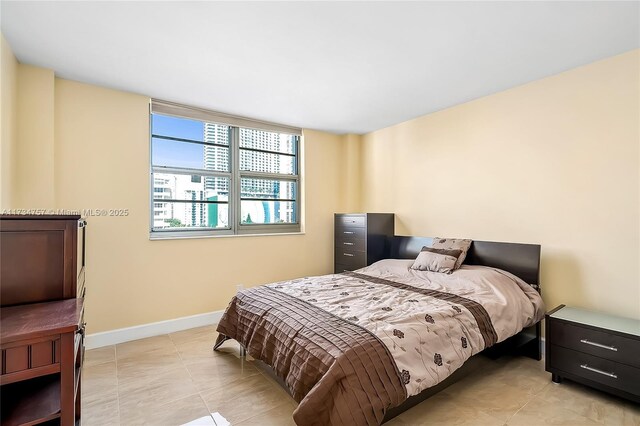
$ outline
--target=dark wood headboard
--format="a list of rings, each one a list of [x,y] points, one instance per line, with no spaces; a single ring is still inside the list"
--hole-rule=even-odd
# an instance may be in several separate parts
[[[498,268],[514,274],[529,284],[539,287],[541,245],[500,242],[474,241],[463,264],[488,266]],[[414,259],[418,254],[423,246],[430,246],[433,238],[427,237],[393,236],[390,242],[390,259]]]

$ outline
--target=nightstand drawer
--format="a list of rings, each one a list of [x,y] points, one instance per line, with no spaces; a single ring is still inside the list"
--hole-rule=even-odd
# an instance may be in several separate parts
[[[344,214],[335,217],[335,223],[336,227],[357,227],[364,228],[366,224],[366,219],[364,215],[353,215]]]
[[[549,328],[548,332],[550,341],[556,345],[586,353],[617,362],[640,368],[640,341],[602,331],[595,330],[553,319],[549,323]]]
[[[596,382],[636,395],[640,395],[640,369],[574,350],[564,348],[559,346],[552,345],[549,349],[549,364],[551,368],[558,369],[571,374]]]

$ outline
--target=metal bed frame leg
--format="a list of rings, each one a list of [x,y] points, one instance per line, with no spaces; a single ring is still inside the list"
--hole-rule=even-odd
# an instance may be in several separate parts
[[[213,347],[213,351],[215,351],[226,341],[230,339],[230,338],[224,335],[220,334]]]
[[[228,340],[232,340],[230,337],[220,334],[213,347],[213,350],[216,351],[222,344]],[[241,358],[245,358],[246,356],[246,350],[242,344],[238,343],[239,345],[239,354]]]

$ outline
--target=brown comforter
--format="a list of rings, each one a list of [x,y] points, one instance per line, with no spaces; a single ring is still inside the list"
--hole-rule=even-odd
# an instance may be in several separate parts
[[[234,297],[218,325],[219,341],[232,338],[242,344],[251,356],[270,365],[285,382],[299,405],[293,416],[297,425],[379,425],[387,410],[402,403],[406,398],[442,381],[474,354],[516,333],[525,326],[538,320],[545,310],[536,292],[514,277],[490,268],[464,267],[450,275],[412,271],[404,261],[383,261],[357,272],[299,279],[246,290]]]
[[[301,300],[266,286],[239,293],[231,302],[218,326],[221,340],[227,336],[238,340],[251,356],[272,366],[278,376],[284,379],[295,400],[301,403],[293,415],[297,425],[367,425],[380,424],[388,407],[396,406],[406,399],[406,391],[392,357],[386,347],[369,331]]]

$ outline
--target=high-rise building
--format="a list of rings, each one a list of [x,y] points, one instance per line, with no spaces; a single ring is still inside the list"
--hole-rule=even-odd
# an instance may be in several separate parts
[[[168,227],[227,227],[229,223],[228,213],[229,209],[228,205],[215,203],[202,203],[202,201],[217,201],[228,200],[230,179],[223,177],[155,173],[154,181],[154,226],[159,228]],[[295,185],[277,179],[253,178],[243,177],[240,182],[242,199],[240,207],[241,219],[243,223],[260,223],[293,222],[295,218],[294,203],[278,201],[273,199],[295,199]],[[281,174],[295,174],[295,157],[288,155],[280,155],[271,152],[294,153],[295,136],[271,132],[239,128],[239,166],[241,171]],[[203,123],[203,141],[212,145],[203,145],[203,162],[205,170],[227,172],[231,170],[230,159],[230,126],[211,123]],[[171,202],[167,200],[181,200],[184,202]]]
[[[226,145],[226,147],[218,146],[204,145],[204,168],[207,170],[228,172],[230,169],[229,159],[230,139],[229,134],[230,130],[229,126],[210,123],[204,123],[203,134],[203,140],[207,143],[214,143],[220,145]],[[229,181],[225,178],[210,178],[205,180],[205,185],[206,189],[221,193],[228,194],[229,188]]]
[[[264,151],[292,153],[294,149],[295,139],[290,135],[252,129],[240,128],[239,133],[240,156],[239,161],[240,170],[256,172],[293,174],[295,165],[294,157],[269,153]],[[265,201],[243,201],[241,207],[242,220],[246,221],[250,217],[253,222],[269,223],[282,221],[291,223],[294,219],[293,202],[266,201],[270,198],[293,199],[294,186],[289,184],[281,185],[281,181],[253,178],[243,178],[240,183],[242,196],[249,198],[263,198]],[[204,145],[204,165],[206,170],[225,171],[229,170],[229,127],[212,123],[204,123],[204,141],[226,146]],[[205,186],[209,190],[219,195],[228,196],[229,182],[226,178],[207,178]]]
[[[226,218],[219,218],[215,209],[216,217],[211,217],[210,205],[197,202],[209,199],[211,192],[206,190],[202,177],[189,175],[155,173],[154,178],[154,221],[154,227],[188,227],[227,226]],[[194,202],[159,202],[160,199],[167,200],[190,200]],[[225,222],[220,224],[221,219]]]

